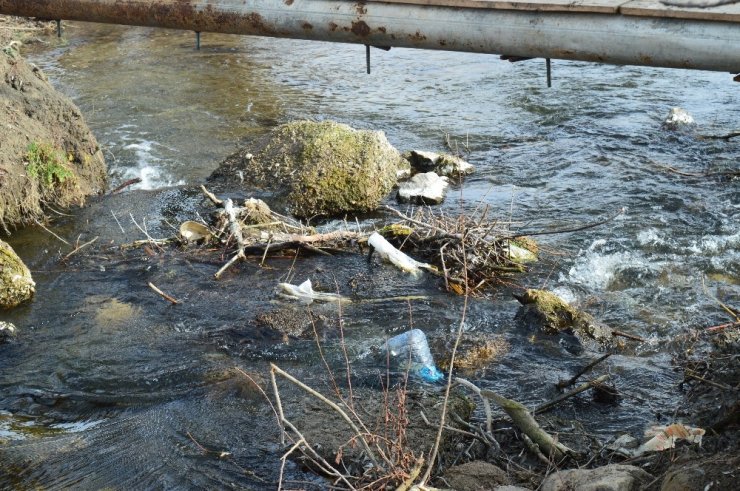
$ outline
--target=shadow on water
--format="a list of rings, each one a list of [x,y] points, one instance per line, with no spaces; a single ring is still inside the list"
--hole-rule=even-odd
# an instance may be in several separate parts
[[[465,327],[470,335],[499,335],[511,348],[494,363],[470,375],[478,383],[534,407],[556,395],[552,384],[599,355],[589,349],[573,356],[556,340],[538,339],[513,321],[518,305],[510,294],[520,286],[551,288],[612,326],[651,339],[646,345],[612,356],[603,366],[625,397],[618,407],[596,404],[584,395],[561,405],[555,415],[577,420],[602,441],[624,432],[640,433],[645,424],[670,420],[680,395],[670,360],[669,341],[687,330],[721,322],[723,313],[701,288],[701,277],[717,297],[737,300],[740,273],[737,181],[683,176],[664,170],[669,166],[695,173],[733,169],[740,160],[739,144],[660,131],[660,120],[673,104],[693,112],[702,133],[724,133],[740,121],[739,95],[726,75],[555,62],[555,87],[545,90],[543,67],[536,61],[512,65],[487,56],[400,50],[374,54],[373,75],[363,75],[363,47],[204,34],[202,51],[194,51],[192,33],[71,23],[67,43],[33,57],[80,106],[107,154],[114,180],[142,176],[146,187],[199,182],[233,149],[280,122],[298,118],[335,119],[357,127],[383,129],[398,148],[444,149],[446,132],[456,148],[468,149],[478,172],[450,193],[443,212],[470,212],[483,203],[522,230],[538,231],[596,220],[624,207],[626,212],[607,226],[575,234],[540,236],[546,260],[488,297],[472,300]],[[460,321],[462,300],[443,292],[439,282],[410,277],[352,251],[336,257],[274,257],[260,268],[258,259],[242,264],[216,283],[211,276],[227,258],[218,251],[144,248],[120,251],[117,246],[144,238],[132,219],[155,237],[171,237],[180,221],[209,214],[197,189],[184,186],[154,191],[139,190],[108,197],[57,221],[54,231],[70,241],[101,237],[95,247],[60,263],[70,249],[40,229],[27,228],[8,239],[31,268],[38,286],[35,302],[2,315],[20,328],[19,340],[0,348],[0,485],[14,487],[209,487],[275,488],[281,452],[274,416],[253,384],[233,369],[239,366],[264,386],[270,361],[319,386],[325,383],[306,307],[279,300],[274,291],[278,281],[312,279],[317,290],[338,291],[356,301],[343,308],[344,331],[358,374],[370,363],[367,353],[389,336],[413,326],[423,329],[433,341],[448,341]],[[310,308],[330,366],[341,367],[336,306]],[[428,299],[406,303],[364,301],[409,294],[425,295]],[[171,306],[148,288],[150,281],[183,302]],[[296,480],[315,480],[291,463],[287,475]]]

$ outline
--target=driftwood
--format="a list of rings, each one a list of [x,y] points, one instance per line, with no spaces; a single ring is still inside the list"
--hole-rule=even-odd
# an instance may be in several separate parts
[[[485,400],[484,404],[487,420],[487,433],[491,434],[491,418],[487,400],[493,400],[507,413],[517,427],[534,443],[533,452],[537,449],[548,457],[560,460],[565,456],[575,454],[572,450],[557,441],[540,427],[529,410],[522,404],[499,395],[491,390],[481,389],[465,379],[456,378],[456,382],[474,391]]]

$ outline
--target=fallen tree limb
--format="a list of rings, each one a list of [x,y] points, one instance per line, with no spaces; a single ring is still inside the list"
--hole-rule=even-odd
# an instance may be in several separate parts
[[[178,300],[171,296],[167,294],[154,285],[153,283],[149,282],[148,285],[152,290],[158,294],[163,298],[171,303],[175,305],[180,303]]]
[[[534,414],[539,414],[547,411],[569,398],[577,394],[601,384],[609,378],[608,373],[588,382],[584,383],[570,391],[565,393],[558,397],[550,401],[539,406],[534,410]]]
[[[92,244],[97,241],[99,237],[96,236],[96,237],[89,241],[81,245],[76,246],[76,247],[61,260],[63,262],[67,261],[70,257],[77,253],[84,248]]]
[[[562,381],[562,380],[557,383],[556,386],[559,390],[569,386],[574,385],[578,378],[584,374],[589,371],[598,364],[602,362],[611,356],[611,353],[608,353],[590,363],[583,368],[569,380]]]
[[[520,403],[506,398],[490,390],[484,389],[480,390],[481,395],[496,402],[511,418],[515,425],[537,445],[541,451],[551,458],[559,460],[565,456],[574,454],[573,450],[558,442],[549,434],[541,428],[528,409]]]
[[[539,232],[535,231],[524,233],[518,233],[511,236],[511,238],[515,238],[527,236],[544,235],[567,233],[582,231],[600,226],[608,223],[624,213],[626,209],[621,207],[616,213],[605,219],[576,227],[559,229],[548,231],[541,231]]]

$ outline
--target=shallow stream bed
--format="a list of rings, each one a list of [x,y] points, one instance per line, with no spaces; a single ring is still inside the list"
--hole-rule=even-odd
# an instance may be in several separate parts
[[[701,139],[696,136],[725,134],[740,126],[740,86],[727,74],[554,62],[554,87],[545,87],[544,61],[511,64],[491,56],[395,49],[373,52],[373,74],[364,74],[364,47],[205,34],[201,51],[194,51],[194,34],[172,31],[67,23],[64,39],[29,55],[61,90],[74,98],[105,150],[114,184],[139,176],[143,183],[57,220],[55,232],[71,242],[98,237],[103,247],[61,263],[70,249],[39,228],[15,232],[8,240],[31,268],[38,286],[34,302],[2,315],[21,331],[17,342],[0,347],[0,486],[21,488],[274,488],[282,452],[273,414],[254,385],[232,369],[238,366],[264,385],[270,361],[318,385],[324,374],[313,337],[283,336],[264,320],[266,313],[300,317],[307,307],[278,300],[275,286],[289,277],[296,284],[310,277],[324,291],[337,291],[356,300],[341,311],[350,356],[360,377],[370,348],[413,325],[441,344],[457,329],[464,303],[431,277],[414,278],[359,254],[294,258],[289,256],[246,262],[217,282],[211,277],[226,258],[171,249],[122,254],[112,247],[145,238],[133,220],[156,237],[172,236],[176,225],[202,211],[202,198],[195,188],[231,152],[280,123],[298,119],[333,119],[359,128],[382,129],[397,148],[443,151],[447,142],[478,168],[476,173],[454,188],[441,208],[446,213],[472,213],[483,206],[519,230],[537,232],[597,221],[624,208],[624,213],[606,225],[576,233],[539,236],[544,259],[525,274],[513,278],[484,298],[472,299],[464,326],[468,335],[504,339],[509,349],[483,370],[467,375],[475,382],[533,407],[557,395],[553,384],[600,355],[589,349],[575,356],[555,340],[534,338],[513,321],[519,304],[511,295],[522,287],[550,288],[612,327],[650,340],[611,357],[601,368],[625,397],[617,406],[597,404],[586,395],[562,404],[554,414],[576,420],[602,443],[624,432],[639,435],[647,424],[671,422],[681,397],[680,376],[671,364],[671,341],[692,329],[726,322],[722,309],[706,292],[736,307],[740,298],[740,194],[737,180],[721,176],[740,162],[740,140]],[[329,364],[342,370],[334,305],[313,307]],[[683,134],[661,129],[661,120],[674,105],[687,109],[699,124]],[[148,288],[150,281],[183,302],[172,307]],[[402,295],[427,296],[412,303],[365,301]],[[300,481],[317,479],[289,464],[288,478]],[[199,445],[230,457],[203,453]]]

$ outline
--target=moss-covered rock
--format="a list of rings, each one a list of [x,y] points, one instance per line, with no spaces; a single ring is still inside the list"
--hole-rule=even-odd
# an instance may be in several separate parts
[[[592,316],[573,307],[554,293],[543,290],[528,289],[521,295],[515,296],[522,306],[517,313],[517,318],[539,326],[547,334],[552,335],[567,331],[571,331],[581,338],[586,337],[597,341],[602,344],[610,344],[613,336],[610,329],[599,324]]]
[[[398,170],[407,165],[382,132],[357,130],[346,125],[328,121],[322,122],[298,121],[279,126],[247,152],[243,150],[228,157],[211,177],[210,181],[235,182],[233,177],[244,178],[244,185],[264,189],[272,192],[278,206],[282,203],[294,216],[337,215],[349,212],[364,212],[376,209],[382,199],[390,192],[396,181]]]
[[[0,307],[5,309],[14,307],[25,301],[29,300],[33,295],[35,291],[35,283],[32,278],[29,270],[8,244],[0,239]]]

